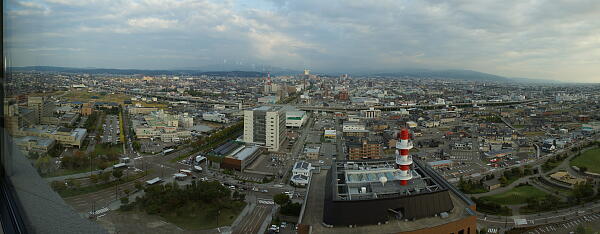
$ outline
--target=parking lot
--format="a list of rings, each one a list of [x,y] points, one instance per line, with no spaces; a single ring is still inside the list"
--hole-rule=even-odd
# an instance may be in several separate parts
[[[247,170],[261,172],[270,174],[275,175],[282,175],[285,169],[286,161],[289,160],[286,156],[275,154],[271,154],[270,153],[261,155],[245,169]]]
[[[116,144],[120,142],[119,136],[120,132],[119,121],[118,116],[114,115],[108,115],[105,117],[105,121],[103,124],[103,134],[101,138],[101,143],[109,143]]]
[[[161,152],[167,148],[171,147],[175,145],[175,143],[158,141],[153,141],[149,139],[141,139],[140,141],[141,151],[144,152],[149,153],[153,153],[153,154]]]
[[[579,225],[590,226],[596,231],[599,226],[598,222],[600,219],[600,214],[590,214],[563,222],[541,226],[528,231],[524,233],[530,234],[553,233],[568,233],[571,231],[575,231]]]

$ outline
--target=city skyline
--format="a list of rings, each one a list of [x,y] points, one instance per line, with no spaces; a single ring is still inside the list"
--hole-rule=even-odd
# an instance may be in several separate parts
[[[399,1],[371,3],[343,3],[335,1],[319,4],[309,1],[298,2],[276,1],[73,1],[65,0],[27,1],[11,0],[5,10],[5,55],[12,66],[31,66],[35,65],[140,69],[163,69],[200,68],[219,64],[264,65],[299,70],[307,67],[324,72],[363,72],[390,71],[414,68],[443,69],[467,69],[509,77],[521,77],[581,82],[600,82],[599,49],[600,3],[592,1],[573,3],[515,2],[511,3],[451,2],[442,3]]]

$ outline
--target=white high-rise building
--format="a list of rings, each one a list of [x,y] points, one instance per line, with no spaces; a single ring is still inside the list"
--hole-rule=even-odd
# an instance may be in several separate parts
[[[285,138],[285,129],[286,119],[285,112],[279,107],[274,107],[262,106],[264,107],[259,107],[252,110],[244,110],[244,130],[243,141],[247,143],[252,143],[264,145],[270,151],[278,151]]]

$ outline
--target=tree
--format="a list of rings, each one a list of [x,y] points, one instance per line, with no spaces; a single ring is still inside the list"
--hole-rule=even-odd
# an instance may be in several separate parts
[[[103,161],[98,164],[98,168],[103,171],[104,170],[109,167],[109,163],[105,161]]]
[[[38,157],[35,163],[35,166],[42,174],[46,174],[50,170],[52,166],[51,159],[49,156]]]
[[[104,172],[100,174],[100,179],[106,183],[109,181],[110,181],[110,172]]]
[[[134,185],[137,190],[141,190],[143,189],[143,185],[141,181],[136,180],[134,183]]]
[[[120,179],[123,175],[123,171],[118,169],[116,169],[112,171],[113,178],[114,177],[118,179]]]
[[[585,173],[587,171],[587,167],[583,166],[582,166],[578,169],[580,169],[580,172]]]
[[[506,176],[502,176],[499,180],[502,185],[506,185],[508,182],[508,178],[507,180]]]
[[[588,197],[592,195],[593,195],[594,191],[593,190],[593,185],[589,183],[586,182],[576,183],[573,189],[573,194],[577,199]]]
[[[291,201],[288,195],[283,193],[278,194],[274,195],[273,199],[275,203],[281,206],[290,202],[292,202]]]
[[[580,225],[578,225],[575,231],[576,234],[585,234],[586,232],[584,227],[581,223]]]
[[[299,203],[291,203],[291,202],[286,204],[281,207],[280,213],[284,215],[295,216],[299,216],[301,209],[301,204]]]

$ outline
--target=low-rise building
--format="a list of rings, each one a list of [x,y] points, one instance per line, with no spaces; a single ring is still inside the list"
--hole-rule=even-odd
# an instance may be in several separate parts
[[[54,139],[32,136],[26,136],[24,137],[18,137],[14,139],[15,143],[20,150],[25,153],[30,152],[42,153],[46,153],[54,146],[56,141]]]
[[[320,151],[320,147],[306,147],[304,151],[305,154],[307,159],[310,159],[315,160],[319,158]]]
[[[325,129],[324,132],[324,137],[327,138],[336,138],[337,134],[335,129]]]
[[[484,181],[483,184],[484,187],[489,191],[491,191],[500,187],[501,187],[501,184],[499,180],[495,178],[493,179]]]
[[[312,168],[310,163],[302,161],[295,163],[293,168],[292,171],[292,175],[291,180],[292,184],[296,185],[297,186],[306,186],[308,183],[310,179],[310,171],[314,168]]]
[[[372,137],[361,137],[363,138],[355,137],[346,137],[346,143],[347,151],[349,160],[374,159],[381,159],[383,154],[382,141],[375,139]]]
[[[202,116],[203,120],[208,121],[222,123],[229,123],[229,119],[227,119],[225,114],[220,113],[216,112],[206,112],[208,113],[203,113]]]
[[[374,118],[380,118],[382,113],[382,111],[378,109],[376,109],[372,107],[371,107],[367,110],[361,110],[361,115],[365,118],[369,119]]]
[[[294,127],[299,128],[303,126],[306,122],[308,118],[306,112],[304,111],[286,111],[286,127]]]
[[[82,128],[78,128],[72,129],[68,128],[49,125],[37,125],[31,128],[24,128],[20,130],[17,136],[34,136],[44,138],[54,139],[59,143],[68,146],[72,146],[81,147],[85,138],[87,135],[87,130]]]

